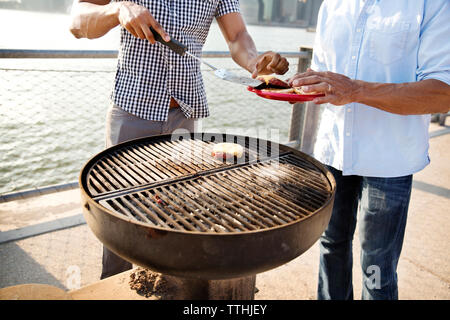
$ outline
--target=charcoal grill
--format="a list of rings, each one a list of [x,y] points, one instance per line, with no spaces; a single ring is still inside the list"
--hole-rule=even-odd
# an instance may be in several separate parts
[[[132,140],[104,150],[87,162],[80,174],[80,184],[85,218],[92,231],[109,249],[130,262],[163,274],[194,279],[227,279],[251,276],[279,266],[299,256],[315,243],[328,224],[332,209],[336,184],[331,173],[318,161],[294,149],[266,140],[243,136],[209,133],[192,133],[178,136],[164,135]],[[239,159],[215,159],[211,154],[214,144],[220,142],[240,143],[244,149],[244,155]]]

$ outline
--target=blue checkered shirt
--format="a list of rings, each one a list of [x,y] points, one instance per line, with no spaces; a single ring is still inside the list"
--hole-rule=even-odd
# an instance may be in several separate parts
[[[152,45],[146,40],[137,39],[122,26],[117,69],[113,91],[111,96],[112,102],[126,111],[140,118],[156,121],[167,121],[171,96],[176,100],[187,118],[201,118],[209,116],[205,90],[200,69],[200,62],[186,55],[180,56],[159,43]],[[232,12],[239,12],[239,0],[133,0],[139,4],[145,6],[171,37],[187,45],[188,51],[201,58],[203,47],[213,19]]]

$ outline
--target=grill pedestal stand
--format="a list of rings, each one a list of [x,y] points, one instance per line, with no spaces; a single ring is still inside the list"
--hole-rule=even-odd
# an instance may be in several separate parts
[[[253,300],[255,292],[256,275],[252,276],[237,279],[219,280],[213,280],[207,281],[208,287],[208,300]]]
[[[164,275],[164,279],[175,286],[175,289],[172,296],[162,294],[160,299],[191,300],[254,300],[256,275],[248,277],[222,280],[212,280],[190,279]]]

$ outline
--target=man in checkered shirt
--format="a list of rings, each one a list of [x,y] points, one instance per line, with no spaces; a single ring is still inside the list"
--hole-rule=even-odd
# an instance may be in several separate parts
[[[121,37],[116,77],[111,98],[112,102],[107,114],[106,131],[106,145],[111,146],[130,139],[172,132],[177,129],[183,128],[193,132],[196,119],[209,116],[205,91],[198,61],[186,55],[180,56],[156,41],[149,27],[153,27],[165,40],[175,39],[188,46],[188,51],[200,58],[212,21],[216,18],[234,61],[252,74],[254,78],[259,74],[285,74],[288,69],[288,62],[278,54],[271,51],[258,55],[253,41],[247,30],[239,9],[239,0],[144,0],[122,1],[98,0],[79,0],[74,2],[71,32],[78,38],[99,38],[118,25],[121,25]],[[133,266],[104,247],[103,254],[103,267],[101,279],[129,269]]]

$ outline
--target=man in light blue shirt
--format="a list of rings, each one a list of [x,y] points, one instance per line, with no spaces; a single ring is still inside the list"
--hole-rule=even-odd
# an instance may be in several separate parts
[[[302,86],[304,91],[325,93],[324,97],[316,98],[313,102],[324,105],[312,156],[329,166],[336,178],[337,188],[333,212],[329,225],[320,240],[319,299],[352,299],[352,240],[356,224],[356,216],[359,205],[360,214],[361,261],[363,276],[362,299],[398,299],[396,269],[402,246],[412,182],[412,175],[422,169],[429,163],[428,150],[428,130],[431,113],[447,113],[450,108],[450,1],[446,0],[325,0],[320,10],[311,69],[290,79],[292,86]]]

